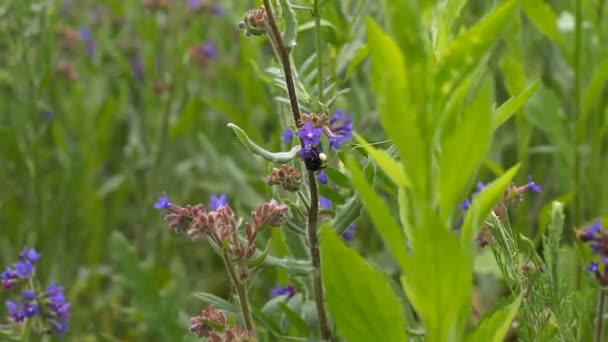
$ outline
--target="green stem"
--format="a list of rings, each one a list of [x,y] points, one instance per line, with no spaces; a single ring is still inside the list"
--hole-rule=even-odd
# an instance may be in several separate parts
[[[599,342],[603,341],[603,316],[605,304],[605,292],[603,287],[600,287],[599,292],[599,296],[596,317],[597,321],[594,341]]]
[[[581,70],[582,16],[582,0],[576,0],[575,18],[575,33],[573,57],[574,79],[574,103],[572,107],[573,116],[575,121],[576,131],[576,140],[574,152],[574,182],[575,198],[573,212],[574,225],[580,224],[582,216],[582,185],[581,160],[580,149],[584,139],[584,135],[585,123],[582,116],[581,110]]]
[[[315,25],[315,35],[317,55],[317,63],[318,71],[317,75],[318,79],[318,97],[319,105],[323,104],[323,92],[324,88],[323,67],[322,41],[321,28],[321,15],[319,3],[319,0],[314,0]]]
[[[330,341],[336,341],[330,328],[327,314],[325,308],[325,303],[321,272],[321,260],[318,239],[319,194],[315,175],[313,171],[308,171],[308,180],[310,192],[310,208],[308,212],[308,220],[307,231],[309,246],[313,267],[315,267],[316,271],[313,277],[314,289],[314,295],[319,322],[319,327],[322,339]],[[289,52],[286,48],[280,30],[274,17],[273,10],[269,0],[263,0],[270,28],[269,35],[275,45],[279,57],[279,61],[282,66],[289,96],[291,109],[295,125],[299,127],[300,121],[300,113],[296,90],[295,90],[293,73],[291,67]],[[300,139],[300,145],[304,147],[303,139]]]
[[[240,280],[234,266],[226,252],[222,252],[222,257],[225,264],[226,269],[227,269],[233,285],[237,293],[239,299],[239,303],[247,331],[248,330],[255,334],[255,327],[251,312],[247,289],[244,282]]]
[[[573,56],[574,80],[574,103],[572,107],[573,118],[575,122],[575,140],[573,174],[574,183],[573,186],[574,193],[573,206],[573,225],[580,225],[582,214],[582,196],[583,190],[581,186],[582,180],[581,167],[581,158],[579,149],[582,145],[585,125],[581,116],[580,106],[581,98],[580,94],[581,90],[581,77],[580,73],[581,53],[581,43],[582,17],[581,0],[576,0],[575,35]],[[577,289],[581,289],[582,267],[577,267],[576,278]]]

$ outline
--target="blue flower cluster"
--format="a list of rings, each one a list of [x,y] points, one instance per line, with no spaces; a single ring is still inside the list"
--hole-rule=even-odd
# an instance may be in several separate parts
[[[30,278],[34,272],[34,266],[35,262],[39,259],[41,255],[32,248],[24,247],[19,256],[19,260],[11,267],[7,267],[0,275],[0,280],[4,288],[10,288],[14,285],[20,280],[24,280]]]
[[[9,320],[14,323],[22,323],[27,319],[40,318],[45,326],[49,326],[49,331],[54,331],[57,335],[61,335],[66,331],[70,315],[70,303],[67,301],[63,292],[63,287],[56,285],[53,281],[44,292],[38,292],[31,288],[27,288],[21,291],[20,299],[14,300],[7,300],[5,303]],[[28,279],[34,274],[34,263],[42,256],[32,248],[25,247],[20,254],[20,260],[16,262],[13,268],[9,267],[1,274],[2,284],[6,289],[11,288],[17,285],[19,280]]]

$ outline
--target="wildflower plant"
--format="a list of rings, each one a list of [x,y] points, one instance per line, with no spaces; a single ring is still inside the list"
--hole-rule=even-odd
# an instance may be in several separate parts
[[[12,265],[7,267],[0,275],[0,279],[5,297],[10,298],[5,301],[6,314],[0,324],[0,333],[10,336],[21,336],[23,340],[27,340],[32,335],[36,335],[38,339],[47,334],[62,336],[67,330],[70,317],[70,305],[65,296],[63,287],[58,285],[54,281],[45,288],[41,287],[35,273],[36,263],[42,255],[32,248],[25,246],[19,255],[19,260]]]

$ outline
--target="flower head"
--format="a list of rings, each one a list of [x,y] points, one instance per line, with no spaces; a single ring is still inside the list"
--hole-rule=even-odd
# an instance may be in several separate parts
[[[31,290],[24,290],[22,293],[22,299],[27,300],[33,300],[37,299],[37,296],[35,292]]]
[[[330,120],[328,129],[326,132],[329,138],[329,143],[331,148],[335,149],[339,148],[341,144],[352,138],[352,119],[346,116],[343,110],[335,110]]]
[[[599,263],[595,261],[591,261],[587,268],[587,270],[594,273],[599,272]]]
[[[533,181],[531,175],[529,175],[528,178],[528,182],[525,186],[527,191],[532,191],[540,193],[542,190],[542,188]]]
[[[37,261],[41,256],[35,249],[31,248],[24,247],[19,255],[21,260],[33,262]]]
[[[460,204],[458,208],[461,210],[465,211],[469,209],[471,205],[471,201],[469,199],[465,199],[462,204]]]
[[[29,261],[19,261],[15,263],[15,275],[22,279],[26,279],[30,277],[33,273],[34,269],[32,265]]]
[[[595,221],[594,222],[591,226],[585,227],[579,235],[579,239],[584,242],[591,241],[596,239],[598,234],[602,231],[601,227],[601,223],[599,219]]]
[[[228,204],[227,197],[226,199],[226,194],[222,194],[218,196],[213,195],[210,197],[210,201],[209,208],[214,211],[218,209],[223,206],[227,206]]]
[[[282,142],[286,143],[290,143],[293,139],[294,135],[293,131],[288,127],[281,132]]]
[[[80,32],[80,36],[82,40],[83,40],[85,44],[85,48],[88,56],[91,57],[95,54],[96,48],[95,42],[94,42],[91,31],[88,27],[81,27]]]
[[[320,171],[317,176],[318,181],[322,184],[328,185],[328,177],[325,171]]]
[[[214,7],[212,10],[212,14],[215,16],[223,16],[225,13],[225,9],[223,6],[218,4],[219,5],[214,6]]]
[[[157,209],[170,209],[172,204],[166,195],[162,195],[164,196],[159,197],[157,201],[154,205],[154,208]]]
[[[320,207],[324,209],[331,209],[332,205],[332,201],[329,199],[322,196],[319,196],[319,199]]]
[[[315,128],[310,122],[306,122],[302,128],[298,131],[298,135],[303,141],[305,145],[318,145],[320,137],[323,132],[322,128]]]
[[[356,231],[356,226],[353,222],[353,224],[349,225],[348,229],[343,232],[342,235],[343,240],[347,242],[352,242],[354,238]]]
[[[215,46],[212,42],[206,42],[200,46],[201,51],[205,57],[209,58],[215,58],[219,55]]]
[[[295,288],[291,285],[285,286],[281,286],[277,285],[277,286],[271,289],[271,296],[274,297],[285,295],[288,299],[294,296],[296,291],[295,292]]]
[[[129,58],[129,63],[133,76],[136,80],[141,81],[144,79],[144,67],[141,59],[138,55],[134,55]]]
[[[20,306],[19,302],[9,300],[5,302],[5,305],[7,309],[9,318],[13,321],[16,322],[23,322],[24,318],[24,316],[23,312],[20,308]]]
[[[57,286],[54,282],[49,285],[47,289],[46,294],[48,309],[50,312],[50,316],[52,319],[52,324],[54,328],[57,335],[62,335],[67,329],[67,324],[69,320],[70,314],[70,303],[66,301],[65,295],[63,293],[63,286]]]

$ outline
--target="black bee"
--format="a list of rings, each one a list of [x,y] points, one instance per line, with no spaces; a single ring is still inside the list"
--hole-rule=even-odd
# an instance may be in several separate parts
[[[302,155],[302,159],[307,169],[313,171],[317,171],[322,169],[326,167],[327,155],[320,151],[319,147],[315,146],[308,146],[301,150]]]

